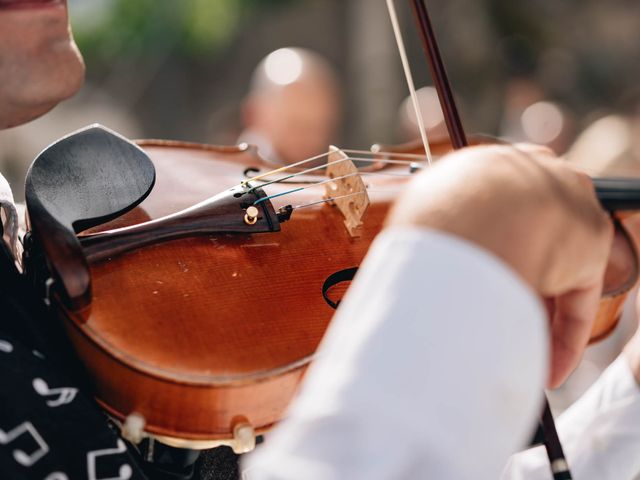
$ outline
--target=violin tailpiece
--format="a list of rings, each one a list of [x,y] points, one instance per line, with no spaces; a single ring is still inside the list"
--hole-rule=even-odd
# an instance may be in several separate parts
[[[326,196],[340,211],[344,217],[344,223],[349,234],[353,237],[360,236],[360,230],[363,224],[362,220],[369,206],[370,201],[365,184],[355,165],[344,152],[336,147],[332,146],[329,154],[326,175],[335,180],[326,184]]]

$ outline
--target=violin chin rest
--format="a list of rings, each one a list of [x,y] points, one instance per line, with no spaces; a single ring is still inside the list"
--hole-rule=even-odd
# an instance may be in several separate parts
[[[84,307],[90,302],[91,294],[89,267],[76,235],[80,231],[106,222],[131,210],[147,197],[155,182],[155,168],[147,154],[139,147],[122,136],[100,125],[91,125],[58,140],[41,152],[33,162],[28,172],[25,185],[25,195],[32,239],[31,248],[38,250],[44,255],[49,273],[56,289],[67,305],[75,310]]]

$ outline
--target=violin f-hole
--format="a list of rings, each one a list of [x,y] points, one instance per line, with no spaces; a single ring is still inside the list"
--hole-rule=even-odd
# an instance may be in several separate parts
[[[352,281],[356,274],[359,267],[350,268],[338,271],[330,275],[323,284],[322,289],[322,294],[324,299],[331,308],[337,309],[341,302],[342,298],[334,300],[329,297],[329,290],[341,283]]]

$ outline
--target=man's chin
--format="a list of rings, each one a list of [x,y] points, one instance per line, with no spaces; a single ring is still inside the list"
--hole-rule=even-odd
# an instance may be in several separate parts
[[[51,110],[59,103],[71,97],[77,93],[84,83],[85,66],[81,56],[72,40],[63,53],[59,51],[55,58],[49,59],[31,70],[29,77],[37,80],[28,85],[17,85],[5,84],[5,92],[0,85],[0,129],[14,127],[35,119]]]
[[[45,114],[51,110],[64,100],[71,97],[79,90],[84,82],[80,81],[74,85],[68,84],[66,91],[60,93],[54,98],[36,103],[23,103],[15,104],[5,103],[0,111],[0,130],[8,128],[16,127],[36,119]]]
[[[24,107],[4,108],[0,113],[0,130],[16,127],[36,119],[53,109],[59,102],[52,102],[52,103],[29,107],[29,108]]]

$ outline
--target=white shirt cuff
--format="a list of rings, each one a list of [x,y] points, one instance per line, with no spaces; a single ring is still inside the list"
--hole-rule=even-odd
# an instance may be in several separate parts
[[[464,240],[435,231],[396,229],[384,231],[375,241],[332,323],[289,416],[248,461],[247,479],[385,479],[418,478],[497,479],[507,458],[530,438],[539,411],[547,370],[548,346],[546,316],[539,300],[525,283],[497,257]]]

